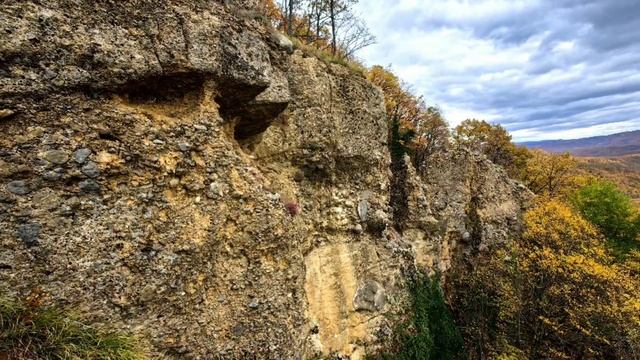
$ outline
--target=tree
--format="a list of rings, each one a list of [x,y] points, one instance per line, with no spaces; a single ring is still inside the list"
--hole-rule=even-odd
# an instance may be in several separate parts
[[[471,358],[552,359],[635,359],[640,345],[640,294],[636,291],[640,283],[625,267],[614,263],[604,246],[604,240],[590,223],[558,199],[539,202],[524,215],[525,229],[522,238],[480,259],[471,274],[465,271],[452,277],[452,306],[464,334]]]
[[[528,150],[526,155],[513,156],[514,159],[523,159],[521,163],[514,162],[514,166],[518,169],[516,172],[515,177],[522,181],[532,192],[540,195],[559,196],[573,185],[576,166],[576,161],[569,153],[561,154],[553,154],[545,152],[541,150],[533,149],[535,150]]]
[[[339,25],[339,34],[334,34],[336,40],[334,46],[339,49],[343,56],[349,59],[353,58],[356,52],[375,43],[376,39],[370,32],[363,20],[349,12],[344,14],[343,19]]]
[[[334,57],[352,59],[357,51],[374,43],[376,39],[369,31],[364,21],[353,13],[353,9],[358,0],[282,0],[279,4],[281,15],[274,15],[269,11],[270,16],[278,28],[289,35],[314,46],[318,49],[330,52]],[[268,9],[273,0],[266,0]]]
[[[511,143],[511,135],[500,125],[492,125],[483,120],[471,119],[467,119],[460,124],[455,128],[453,136],[455,141],[460,144],[485,154],[493,163],[507,167],[511,165],[515,146]]]
[[[624,255],[635,247],[640,247],[640,243],[637,239],[640,232],[640,218],[639,211],[628,196],[618,189],[616,185],[609,181],[595,180],[572,193],[570,199],[572,203],[581,214],[598,228],[608,240],[617,254]]]
[[[411,151],[411,155],[414,165],[418,171],[423,172],[428,159],[437,152],[441,151],[449,146],[449,130],[448,125],[442,114],[440,109],[432,106],[427,108],[422,112],[422,116],[418,118],[418,122],[415,127],[416,129],[416,136],[409,145]]]
[[[416,169],[423,169],[428,158],[436,152],[442,150],[448,146],[449,129],[438,107],[427,107],[422,97],[414,95],[409,86],[403,83],[392,71],[381,66],[373,66],[368,72],[367,77],[372,83],[380,87],[384,95],[386,112],[392,131],[394,127],[393,121],[397,121],[398,137],[401,142],[402,152],[410,155]]]

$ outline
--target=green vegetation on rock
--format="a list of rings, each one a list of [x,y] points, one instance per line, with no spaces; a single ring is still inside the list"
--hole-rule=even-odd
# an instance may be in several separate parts
[[[460,359],[466,359],[463,340],[459,331],[455,324],[449,308],[445,301],[438,277],[428,277],[420,274],[417,279],[412,282],[410,286],[412,298],[412,318],[407,322],[401,325],[397,332],[394,346],[385,353],[377,355],[376,359],[391,360],[437,360]]]
[[[619,190],[613,182],[599,180],[594,180],[574,192],[570,198],[572,203],[584,218],[596,226],[607,239],[610,246],[616,255],[623,256],[631,250],[640,247],[640,243],[636,239],[640,230],[640,216],[630,197]]]
[[[23,301],[13,299],[3,294],[0,298],[0,358],[5,355],[8,359],[63,360],[141,360],[146,359],[135,338],[128,335],[114,332],[107,332],[85,324],[79,320],[55,308],[42,305],[39,296],[33,294]]]

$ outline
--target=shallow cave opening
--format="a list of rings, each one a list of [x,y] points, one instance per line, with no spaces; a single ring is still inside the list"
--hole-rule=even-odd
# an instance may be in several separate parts
[[[180,73],[178,74],[166,75],[135,80],[124,85],[119,91],[127,101],[134,104],[173,103],[183,101],[189,95],[199,95],[202,91],[205,78],[201,74],[195,73]]]
[[[281,113],[286,109],[287,105],[286,103],[269,103],[265,104],[255,104],[251,106],[247,106],[242,113],[237,116],[234,121],[234,139],[242,144],[252,139],[266,131],[276,118]]]
[[[288,106],[288,102],[282,102],[264,101],[256,100],[256,96],[266,89],[259,87],[225,86],[221,89],[223,89],[216,98],[216,102],[220,105],[220,114],[230,128],[230,134],[233,138],[243,149],[251,151],[260,142],[261,136],[277,118]]]

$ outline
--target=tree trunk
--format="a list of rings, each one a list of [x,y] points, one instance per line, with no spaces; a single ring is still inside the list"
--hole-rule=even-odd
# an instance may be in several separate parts
[[[330,0],[330,12],[331,22],[332,38],[331,42],[332,54],[334,57],[336,54],[337,47],[336,42],[336,32],[335,5],[335,0]]]
[[[292,31],[293,27],[292,24],[293,20],[294,2],[296,0],[288,0],[288,12],[287,17],[288,15],[287,24],[287,33],[290,35],[292,35]]]

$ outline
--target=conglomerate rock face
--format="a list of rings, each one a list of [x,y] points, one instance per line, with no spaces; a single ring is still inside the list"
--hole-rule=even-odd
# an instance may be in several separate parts
[[[419,266],[428,271],[449,269],[448,260],[458,246],[471,256],[517,233],[524,192],[492,165],[471,155],[443,154],[439,164],[422,180],[411,173],[408,228],[402,236],[389,225],[389,158],[386,141],[387,132],[381,91],[340,65],[329,65],[288,48],[264,24],[255,1],[30,1],[6,0],[0,6],[0,182],[0,287],[12,295],[24,295],[37,288],[46,292],[49,303],[72,309],[95,322],[138,334],[149,343],[152,358],[251,358],[296,359],[335,354],[356,359],[374,351],[393,327],[391,313],[402,311],[406,272]]]

